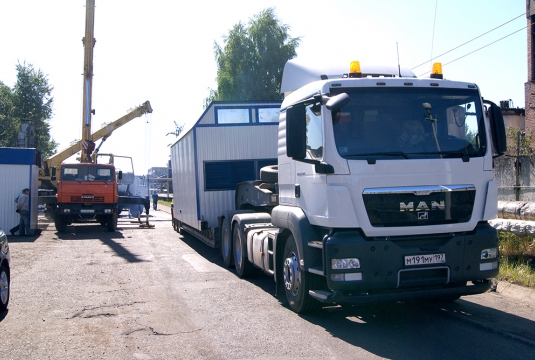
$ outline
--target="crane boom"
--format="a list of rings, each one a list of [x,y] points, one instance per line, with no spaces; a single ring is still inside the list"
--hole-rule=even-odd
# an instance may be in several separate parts
[[[96,41],[94,37],[94,20],[95,0],[86,0],[86,17],[85,36],[82,40],[84,45],[84,61],[83,84],[83,113],[82,136],[82,147],[81,162],[91,162],[91,158],[90,156],[94,148],[94,143],[91,139],[91,115],[94,114],[94,109],[91,108],[92,96],[93,64],[93,49]]]
[[[82,150],[82,146],[83,140],[78,140],[69,147],[47,159],[43,161],[42,167],[39,172],[39,180],[41,180],[41,187],[43,188],[56,189],[55,183],[50,181],[51,173],[51,169],[60,165],[65,160],[74,155]],[[91,135],[88,139],[92,142],[109,137],[113,131],[126,124],[130,121],[145,114],[150,113],[153,111],[149,101],[148,100],[124,116],[106,125]]]

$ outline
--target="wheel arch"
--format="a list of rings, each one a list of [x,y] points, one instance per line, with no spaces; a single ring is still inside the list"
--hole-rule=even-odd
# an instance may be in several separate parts
[[[314,255],[311,249],[308,245],[308,242],[312,240],[322,240],[319,233],[315,227],[311,225],[302,209],[297,207],[283,206],[276,206],[272,212],[272,224],[282,229],[278,236],[276,246],[277,254],[282,254],[286,240],[290,235],[293,235],[295,240],[298,251],[301,259],[307,259],[304,265],[300,264],[299,265],[302,270],[307,271],[311,264],[311,260]],[[277,265],[280,257],[281,256],[276,256]]]

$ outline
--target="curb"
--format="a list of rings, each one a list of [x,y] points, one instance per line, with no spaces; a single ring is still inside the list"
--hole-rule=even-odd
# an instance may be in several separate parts
[[[519,300],[530,302],[535,305],[535,289],[529,288],[514,284],[506,282],[501,281],[497,283],[496,292],[500,293],[501,295]]]

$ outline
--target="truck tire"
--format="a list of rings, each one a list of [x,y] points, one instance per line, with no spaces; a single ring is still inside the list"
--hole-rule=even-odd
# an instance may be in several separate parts
[[[283,257],[283,267],[282,271],[286,297],[289,305],[292,310],[297,313],[305,313],[313,311],[319,308],[321,304],[309,295],[309,290],[317,287],[322,288],[318,278],[314,275],[300,269],[299,265],[301,261],[293,235],[289,235],[284,248]]]
[[[269,183],[277,183],[278,181],[278,165],[269,165],[271,166],[266,166],[261,168],[260,171],[260,179],[262,182]]]
[[[62,215],[56,214],[56,216],[54,218],[55,227],[57,231],[57,232],[62,233],[66,231],[67,224],[67,220]]]
[[[241,232],[238,226],[235,226],[233,232],[233,245],[234,263],[237,275],[241,278],[246,278],[252,275],[254,271],[254,267],[247,257],[247,252],[246,243],[245,239],[242,239]]]
[[[109,216],[106,224],[107,226],[107,230],[110,232],[114,232],[117,228],[117,223],[118,219],[117,215],[112,215],[110,216]]]
[[[10,292],[10,277],[9,272],[6,266],[2,265],[0,268],[0,313],[6,310],[9,302]]]
[[[181,225],[181,222],[177,220],[177,230],[176,230],[179,235],[184,235],[184,231]]]
[[[230,223],[231,219],[224,218],[223,220],[221,234],[221,252],[225,266],[228,268],[232,266],[233,262],[232,231]]]

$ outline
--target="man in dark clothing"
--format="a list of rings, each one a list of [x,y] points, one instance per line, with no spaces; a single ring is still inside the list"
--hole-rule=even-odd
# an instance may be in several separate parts
[[[13,237],[15,234],[15,232],[19,231],[20,225],[20,221],[14,228],[10,229],[10,232]],[[17,205],[18,201],[18,200],[21,195],[18,195],[15,199],[14,201]],[[24,189],[22,192],[23,195],[24,191]],[[19,212],[17,208],[17,213]]]
[[[30,228],[29,207],[29,195],[30,191],[27,187],[19,197],[17,203],[17,209],[20,215],[19,230],[19,236],[33,236],[35,231]]]
[[[158,195],[156,191],[154,191],[152,195],[153,205],[153,209],[156,210],[157,210]]]

